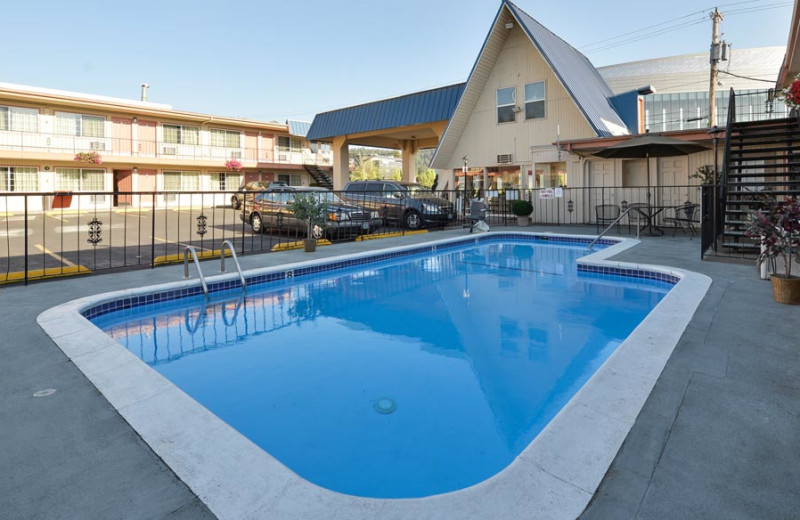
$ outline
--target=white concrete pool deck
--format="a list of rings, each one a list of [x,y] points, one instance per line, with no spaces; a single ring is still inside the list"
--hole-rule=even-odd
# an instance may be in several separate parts
[[[673,274],[681,279],[652,312],[514,462],[502,472],[481,483],[460,491],[419,499],[380,500],[354,497],[329,491],[306,482],[204,408],[78,314],[94,302],[152,291],[152,288],[138,288],[80,298],[43,312],[37,321],[61,349],[175,474],[221,519],[260,518],[508,518],[576,518],[588,505],[711,283],[707,276],[665,266],[650,266],[606,260],[638,244],[638,240],[624,239],[618,244],[581,260],[585,262],[616,267],[641,268]],[[195,280],[159,286],[176,288],[199,283]],[[263,269],[286,271],[308,262]],[[348,256],[370,255],[369,251]],[[454,234],[440,233],[436,238]]]

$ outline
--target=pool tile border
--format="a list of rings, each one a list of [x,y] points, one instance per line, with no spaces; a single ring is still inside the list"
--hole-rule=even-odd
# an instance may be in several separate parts
[[[186,295],[202,295],[197,279],[81,298],[47,310],[36,321],[156,453],[219,518],[340,518],[345,519],[458,518],[575,518],[583,511],[603,478],[673,350],[711,283],[707,276],[662,266],[615,262],[609,258],[637,244],[637,240],[609,238],[602,241],[608,247],[578,260],[580,272],[614,274],[665,281],[676,285],[545,428],[506,469],[483,482],[459,491],[418,499],[379,500],[342,495],[308,483],[204,408],[89,322],[85,316],[106,314],[112,309],[164,302]],[[589,243],[593,236],[503,232],[427,242],[424,246],[392,248],[250,271],[248,280],[273,281],[331,271],[330,264],[347,267],[372,261],[450,249],[466,244],[507,238],[558,243]],[[221,274],[207,280],[215,292],[238,288],[238,274]]]
[[[293,269],[254,275],[244,277],[247,286],[268,284],[292,278],[299,278],[348,268],[369,263],[390,260],[423,254],[445,251],[479,243],[496,242],[512,239],[538,243],[565,244],[589,244],[594,240],[590,237],[576,237],[543,235],[541,234],[493,233],[465,239],[461,238],[440,244],[417,246],[402,250],[383,253],[376,253],[354,259],[337,261]],[[202,286],[194,285],[180,290],[168,290],[106,301],[83,310],[81,314],[89,320],[115,311],[131,309],[136,307],[202,295]],[[676,284],[680,278],[651,270],[631,269],[624,269],[586,264],[578,264],[578,271],[658,280]],[[241,280],[237,279],[217,282],[207,281],[208,295],[240,288]],[[604,246],[613,246],[620,241],[612,239],[601,239],[597,243]]]

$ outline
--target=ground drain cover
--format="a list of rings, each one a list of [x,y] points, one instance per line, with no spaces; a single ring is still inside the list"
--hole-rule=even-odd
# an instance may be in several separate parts
[[[47,397],[52,395],[56,393],[56,389],[51,388],[38,391],[33,394],[33,397]]]

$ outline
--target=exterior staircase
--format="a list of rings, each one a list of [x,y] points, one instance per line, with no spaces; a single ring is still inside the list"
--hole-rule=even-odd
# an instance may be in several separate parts
[[[312,178],[317,185],[329,189],[333,190],[333,181],[330,175],[319,167],[315,165],[304,165],[305,169]]]
[[[749,219],[747,215],[769,197],[775,197],[780,200],[793,195],[800,195],[800,121],[796,118],[778,119],[730,123],[726,144],[726,165],[724,182],[724,220],[721,239],[722,250],[731,255],[756,258],[759,250],[759,244],[745,235]]]

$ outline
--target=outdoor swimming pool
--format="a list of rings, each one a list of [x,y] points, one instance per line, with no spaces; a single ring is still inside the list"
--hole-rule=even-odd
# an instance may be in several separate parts
[[[365,497],[396,498],[428,496],[466,488],[500,473],[520,454],[679,280],[653,271],[579,268],[575,260],[587,254],[586,242],[509,236],[448,244],[437,249],[383,258],[373,262],[345,262],[335,270],[287,271],[261,285],[251,285],[244,300],[236,288],[216,295],[208,306],[201,295],[183,298],[173,292],[162,298],[122,299],[83,311],[100,328],[196,400],[305,479],[333,491]]]

